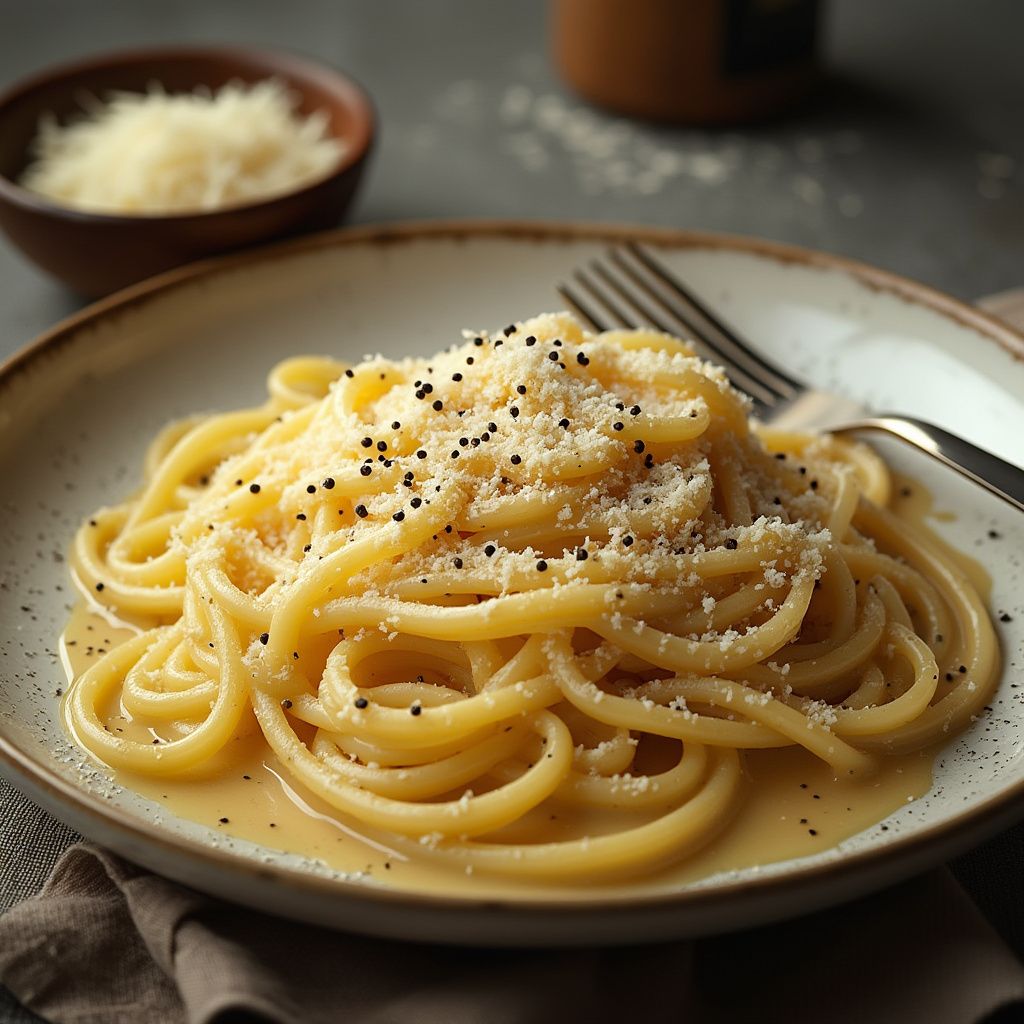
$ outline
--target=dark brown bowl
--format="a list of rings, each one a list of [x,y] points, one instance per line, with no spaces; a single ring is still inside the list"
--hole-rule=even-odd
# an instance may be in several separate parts
[[[208,48],[179,47],[127,51],[64,65],[17,83],[0,97],[0,227],[28,258],[85,297],[98,297],[157,273],[206,256],[328,227],[340,222],[352,201],[373,142],[375,118],[370,99],[358,84],[340,73],[291,54],[228,47]],[[16,184],[29,159],[29,149],[41,115],[49,111],[61,119],[81,112],[80,98],[83,93],[102,96],[113,90],[142,91],[157,81],[169,92],[190,91],[201,85],[215,89],[232,80],[252,82],[274,76],[300,96],[299,113],[327,112],[331,133],[347,143],[342,162],[331,174],[275,198],[210,212],[168,215],[110,215],[85,212],[57,204]]]

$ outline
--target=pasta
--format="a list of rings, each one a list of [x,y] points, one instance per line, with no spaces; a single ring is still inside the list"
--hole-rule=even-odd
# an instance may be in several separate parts
[[[647,330],[590,335],[567,314],[552,314],[465,339],[429,360],[370,358],[353,368],[311,356],[286,360],[270,372],[268,400],[259,407],[171,424],[152,443],[140,494],[96,513],[75,536],[72,563],[79,585],[116,615],[142,625],[137,635],[104,655],[70,688],[66,717],[76,739],[109,766],[147,775],[216,774],[218,756],[236,737],[260,733],[289,776],[362,831],[452,869],[490,871],[542,882],[624,878],[680,860],[707,843],[743,808],[745,751],[798,745],[845,777],[885,771],[885,757],[934,744],[963,727],[984,706],[996,678],[998,653],[991,621],[979,596],[949,557],[888,513],[887,467],[868,448],[834,438],[782,433],[750,423],[747,402],[683,341]],[[111,727],[117,716],[146,724],[146,740]],[[614,811],[614,827],[586,828],[600,810]],[[546,829],[567,808],[577,829]]]

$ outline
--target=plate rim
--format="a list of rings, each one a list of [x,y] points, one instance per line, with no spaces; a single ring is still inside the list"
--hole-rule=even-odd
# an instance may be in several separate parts
[[[23,791],[41,795],[58,818],[69,811],[76,822],[86,818],[102,829],[112,829],[132,845],[153,845],[190,863],[248,876],[254,884],[269,883],[300,890],[304,896],[338,898],[349,904],[401,904],[435,912],[477,910],[584,916],[627,909],[671,912],[728,902],[749,893],[778,895],[826,880],[828,875],[855,877],[913,860],[932,844],[967,846],[971,831],[988,834],[998,825],[1024,815],[1024,778],[1008,789],[976,804],[947,821],[868,849],[842,854],[826,862],[775,875],[769,874],[707,886],[685,887],[668,894],[605,894],[586,899],[436,894],[331,878],[279,863],[265,864],[240,854],[215,848],[195,838],[172,834],[100,800],[16,746],[0,726],[0,768],[6,778]],[[543,243],[636,240],[661,248],[726,250],[792,264],[841,272],[872,290],[888,293],[937,313],[999,345],[1014,358],[1024,361],[1024,334],[994,316],[931,286],[852,258],[756,237],[635,224],[477,218],[395,222],[337,229],[185,265],[132,285],[65,317],[0,363],[0,395],[23,373],[68,344],[81,330],[204,278],[323,249],[400,244],[423,240],[508,239]]]

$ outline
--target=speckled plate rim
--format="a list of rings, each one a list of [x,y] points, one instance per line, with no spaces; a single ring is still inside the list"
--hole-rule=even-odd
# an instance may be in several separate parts
[[[1024,816],[1024,780],[937,824],[871,849],[841,854],[835,861],[796,868],[792,872],[682,890],[674,895],[607,894],[585,902],[560,899],[455,897],[339,882],[281,865],[266,865],[160,829],[105,804],[21,750],[0,731],[0,774],[84,834],[112,833],[118,841],[108,843],[139,862],[158,869],[163,857],[153,857],[150,846],[198,867],[212,869],[219,879],[280,884],[302,898],[296,916],[342,927],[331,913],[315,911],[318,903],[343,898],[350,905],[383,912],[380,927],[358,925],[360,931],[395,935],[394,912],[448,913],[466,922],[478,912],[571,922],[551,935],[552,945],[577,941],[580,924],[615,911],[630,910],[642,913],[646,928],[631,941],[643,941],[696,931],[672,926],[671,919],[685,907],[702,918],[701,934],[732,926],[728,912],[716,928],[713,912],[742,896],[756,905],[742,917],[747,924],[785,917],[786,895],[818,885],[818,894],[800,901],[800,911],[842,901],[949,858]],[[0,397],[26,370],[55,355],[83,329],[203,278],[312,251],[359,245],[396,245],[434,239],[509,239],[552,243],[637,241],[670,249],[717,249],[846,274],[871,290],[889,293],[947,318],[1006,349],[1015,359],[1024,360],[1024,334],[993,316],[934,288],[863,262],[772,241],[741,236],[623,224],[593,224],[553,221],[449,220],[370,225],[327,232],[177,268],[109,296],[60,321],[0,365]],[[820,882],[845,880],[842,896],[830,895]],[[238,884],[229,884],[224,895],[241,900]],[[537,944],[510,936],[505,944]],[[592,941],[608,941],[599,931]]]

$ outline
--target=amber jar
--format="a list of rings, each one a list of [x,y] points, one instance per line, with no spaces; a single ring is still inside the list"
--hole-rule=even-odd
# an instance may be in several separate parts
[[[552,0],[552,40],[555,61],[567,83],[584,98],[616,112],[647,119],[694,124],[718,124],[753,120],[778,112],[805,95],[816,79],[815,54],[819,9],[818,0]]]

